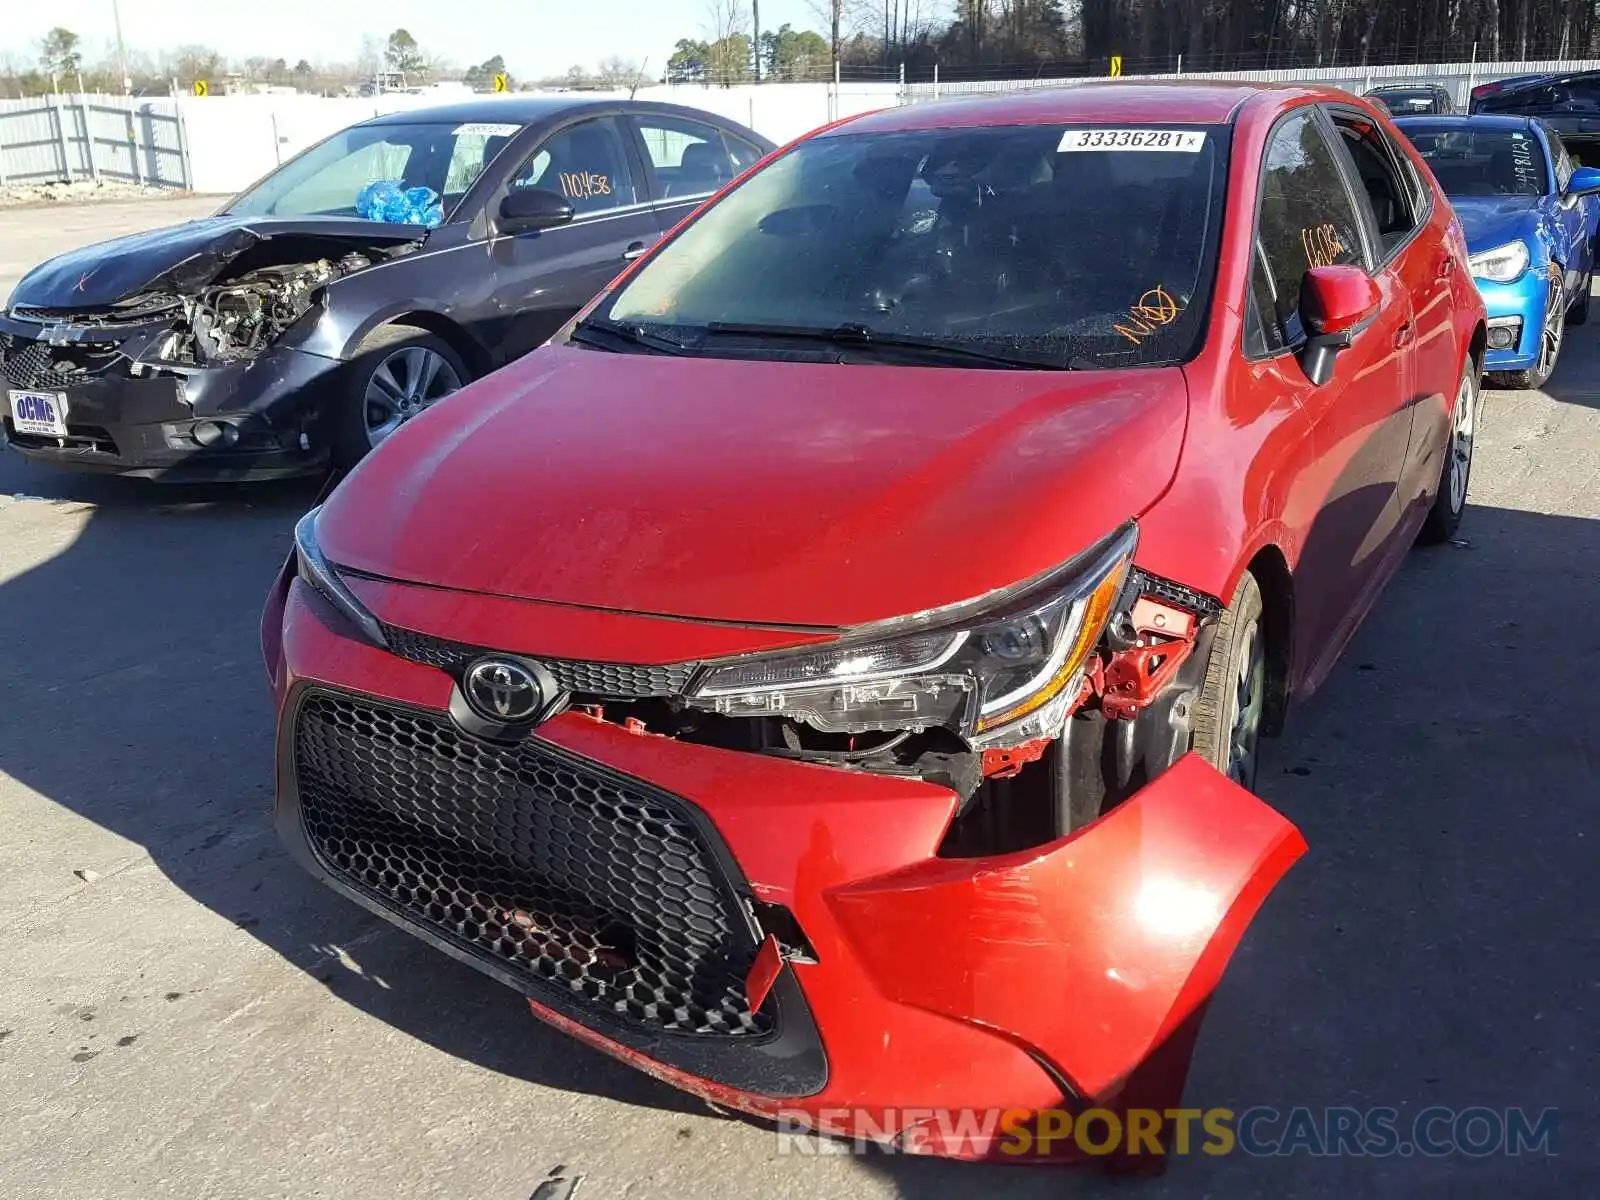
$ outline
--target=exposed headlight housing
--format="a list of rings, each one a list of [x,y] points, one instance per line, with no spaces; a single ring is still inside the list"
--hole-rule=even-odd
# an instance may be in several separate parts
[[[368,642],[380,648],[387,648],[387,641],[381,624],[339,577],[335,569],[324,557],[316,538],[316,521],[321,509],[320,504],[304,515],[295,526],[295,538],[297,575],[312,587],[359,630]]]
[[[1079,693],[1085,662],[1100,638],[1128,577],[1137,540],[1137,526],[1129,522],[1066,564],[1024,584],[960,604],[859,629],[823,648],[750,656],[702,671],[686,700],[690,706],[734,717],[783,716],[834,734],[947,727],[977,748],[1002,747],[1056,734]]]
[[[1502,283],[1514,281],[1528,269],[1531,259],[1529,248],[1525,242],[1518,240],[1472,255],[1469,259],[1469,268],[1474,277]]]

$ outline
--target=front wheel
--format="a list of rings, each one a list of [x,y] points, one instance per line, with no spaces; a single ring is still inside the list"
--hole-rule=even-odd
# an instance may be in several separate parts
[[[1265,712],[1267,693],[1266,649],[1262,625],[1263,605],[1258,582],[1246,571],[1222,616],[1212,643],[1204,684],[1193,711],[1193,749],[1240,786],[1253,791],[1257,773],[1259,740]]]
[[[373,331],[346,369],[331,417],[333,456],[338,467],[347,470],[391,435],[401,424],[463,386],[469,373],[458,353],[439,336],[413,326],[391,325]]]

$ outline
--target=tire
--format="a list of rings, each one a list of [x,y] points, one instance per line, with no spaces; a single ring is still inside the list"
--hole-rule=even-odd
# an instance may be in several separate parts
[[[1498,386],[1516,389],[1537,389],[1542,387],[1554,372],[1563,341],[1564,328],[1567,323],[1560,311],[1560,285],[1552,289],[1541,325],[1540,346],[1540,358],[1533,367],[1523,370],[1497,373],[1493,378]]]
[[[1456,534],[1465,511],[1475,436],[1481,405],[1475,370],[1469,360],[1460,383],[1437,494],[1418,536],[1418,542],[1425,544],[1437,544],[1447,541]]]
[[[1262,624],[1263,608],[1259,584],[1248,571],[1242,577],[1233,598],[1221,616],[1208,661],[1205,680],[1192,714],[1193,750],[1240,786],[1253,791],[1257,773],[1259,736],[1266,708],[1267,676]]]
[[[1583,281],[1578,299],[1568,310],[1566,316],[1566,325],[1570,327],[1582,326],[1586,323],[1589,317],[1593,279],[1592,270]]]
[[[333,463],[338,471],[350,469],[402,423],[468,382],[471,376],[457,351],[439,336],[417,327],[397,324],[381,327],[369,334],[341,375],[329,416]]]

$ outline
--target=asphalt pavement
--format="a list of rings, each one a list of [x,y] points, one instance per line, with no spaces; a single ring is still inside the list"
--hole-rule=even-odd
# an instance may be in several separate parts
[[[794,1156],[766,1128],[720,1115],[533,1022],[518,996],[325,892],[289,861],[270,830],[272,716],[256,640],[258,607],[316,485],[182,490],[48,472],[0,450],[0,1169],[0,1196],[526,1199],[553,1173],[585,1176],[582,1198],[1095,1197],[1571,1197],[1600,1195],[1600,836],[1594,816],[1600,789],[1600,325],[1575,330],[1546,391],[1488,393],[1466,519],[1457,544],[1413,553],[1325,686],[1266,755],[1261,793],[1302,828],[1311,849],[1262,908],[1208,1013],[1186,1098],[1193,1107],[1511,1108],[1560,1110],[1557,1155],[1201,1156],[1174,1159],[1164,1177],[1130,1184],[1087,1170],[967,1166],[890,1156]],[[0,296],[29,262],[83,241],[210,211],[214,200],[0,211]]]

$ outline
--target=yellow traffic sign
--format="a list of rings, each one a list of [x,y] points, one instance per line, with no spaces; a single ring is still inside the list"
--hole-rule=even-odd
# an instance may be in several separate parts
[[[1111,77],[1120,77],[1123,73],[1123,58],[1119,55],[1113,55],[1110,60],[1110,71],[1109,73]]]
[[[493,90],[497,93],[507,92],[509,83],[507,74],[502,73],[494,75]]]
[[[209,94],[209,86],[207,81],[203,80],[196,80],[193,84],[193,92],[196,97],[207,97]]]

